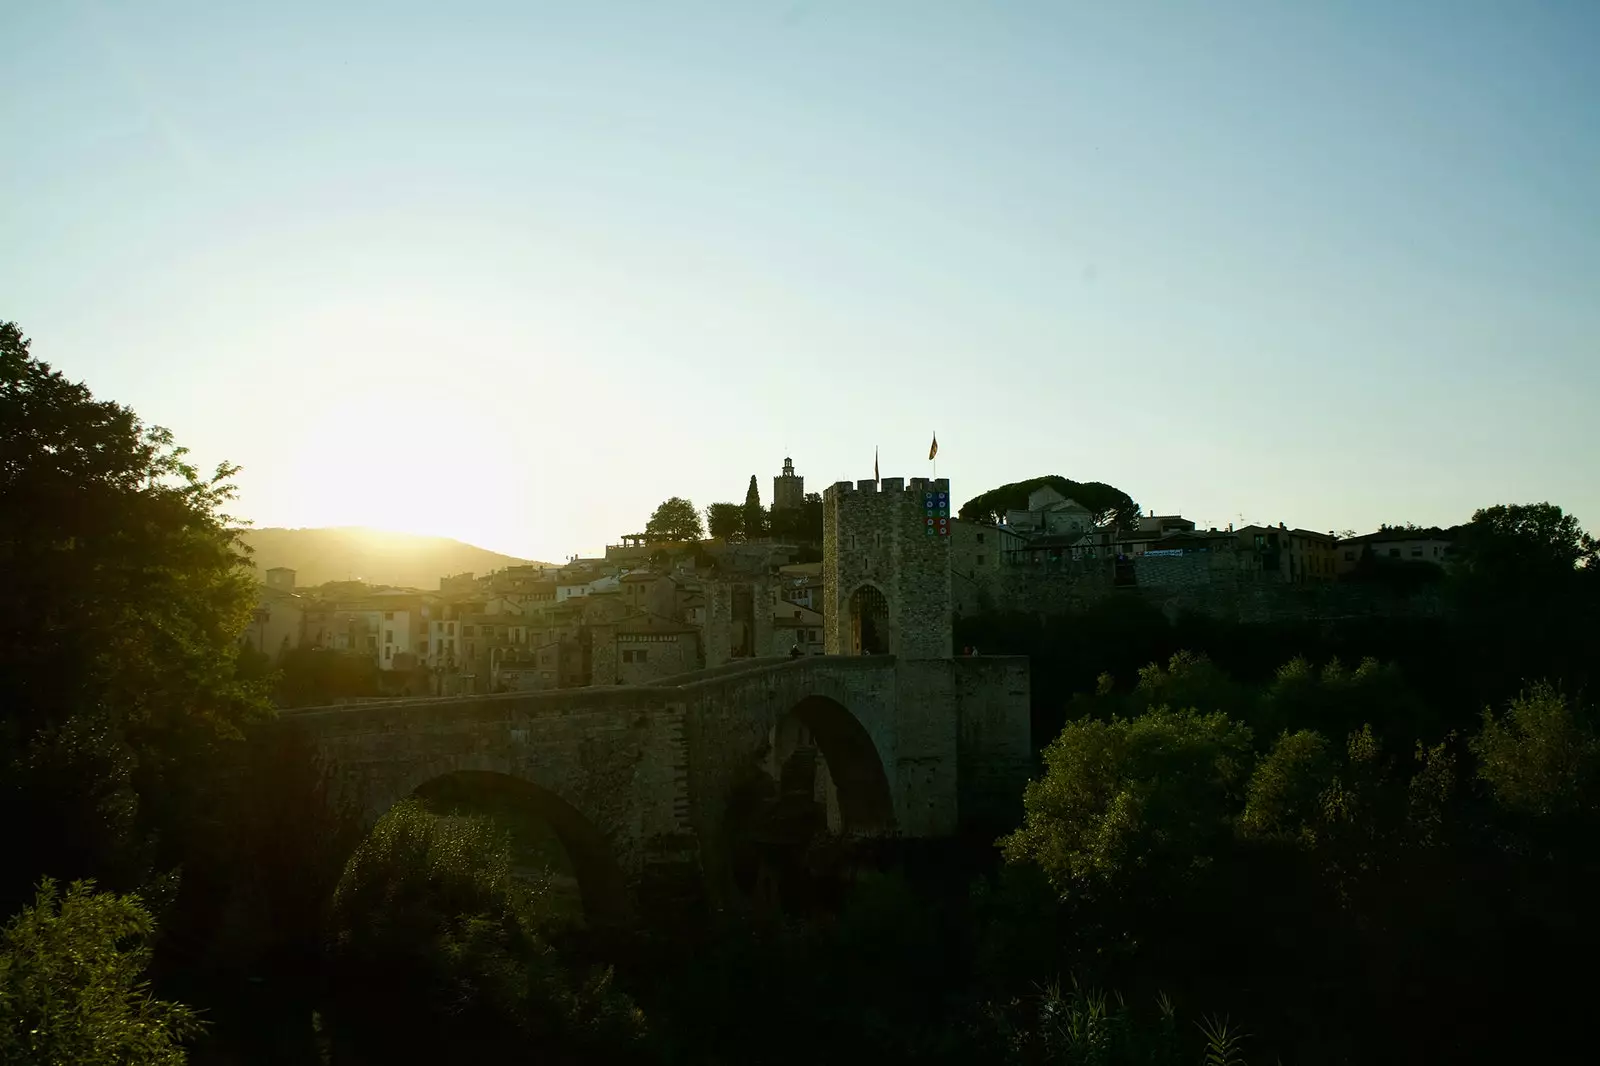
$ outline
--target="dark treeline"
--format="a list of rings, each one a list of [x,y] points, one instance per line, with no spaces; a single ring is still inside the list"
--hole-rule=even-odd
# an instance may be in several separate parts
[[[1592,694],[1600,584],[1592,540],[1550,505],[1487,508],[1458,530],[1459,560],[1447,576],[1374,574],[1373,581],[1434,581],[1449,608],[1438,620],[1267,627],[1164,618],[1129,598],[1072,618],[967,618],[956,641],[1032,657],[1040,767],[1008,826],[955,841],[846,843],[802,820],[790,839],[734,840],[776,884],[719,913],[694,900],[649,899],[644,922],[617,930],[575,918],[559,861],[539,852],[536,833],[435,794],[402,803],[365,835],[332,802],[311,750],[272,722],[272,703],[298,684],[358,688],[368,682],[315,660],[286,673],[239,652],[255,578],[226,513],[233,471],[197,472],[170,438],[35,361],[16,326],[0,323],[0,798],[12,832],[0,871],[0,1062],[429,1063],[524,1059],[564,1063],[1223,1063],[1488,1062],[1588,1058],[1586,968],[1594,953],[1600,770]]]

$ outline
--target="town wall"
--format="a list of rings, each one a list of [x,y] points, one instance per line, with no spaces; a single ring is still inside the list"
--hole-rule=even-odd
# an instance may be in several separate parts
[[[1436,617],[1445,609],[1436,589],[1402,596],[1375,584],[1344,582],[1287,583],[1276,575],[1238,569],[1229,556],[1198,553],[1189,555],[1132,560],[1125,572],[1132,576],[1132,584],[1117,584],[1110,561],[1069,564],[1056,568],[1009,566],[996,572],[981,593],[968,598],[984,606],[963,616],[1014,611],[1043,616],[1081,613],[1108,597],[1140,599],[1158,608],[1171,619],[1190,612],[1229,622],[1252,623],[1335,620],[1348,618],[1413,616]]]

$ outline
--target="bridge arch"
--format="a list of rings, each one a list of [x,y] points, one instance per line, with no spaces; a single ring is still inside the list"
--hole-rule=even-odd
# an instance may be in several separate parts
[[[827,696],[814,694],[803,697],[783,717],[798,724],[823,758],[836,793],[842,832],[848,833],[884,833],[894,830],[895,822],[892,796],[882,756],[868,731],[857,717],[841,703]]]
[[[610,925],[623,923],[631,916],[627,880],[606,834],[585,814],[553,790],[517,774],[500,770],[448,767],[419,774],[397,799],[411,797],[426,799],[455,788],[506,799],[525,812],[542,820],[557,838],[572,867],[586,920],[592,924]],[[371,817],[369,825],[389,809],[387,804]]]

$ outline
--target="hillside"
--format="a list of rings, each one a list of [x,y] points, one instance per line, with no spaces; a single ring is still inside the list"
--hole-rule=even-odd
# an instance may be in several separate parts
[[[530,562],[448,538],[423,536],[353,527],[328,528],[266,528],[246,530],[243,538],[254,550],[253,559],[260,573],[279,565],[296,569],[298,586],[318,585],[327,581],[356,579],[374,583],[429,589],[438,589],[440,577],[468,571],[478,574],[501,568]]]

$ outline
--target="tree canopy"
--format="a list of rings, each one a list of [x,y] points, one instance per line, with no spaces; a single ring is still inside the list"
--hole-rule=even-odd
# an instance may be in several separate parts
[[[706,520],[709,537],[726,541],[742,540],[744,527],[744,510],[741,505],[730,502],[718,502],[710,505],[706,510]]]
[[[670,541],[695,541],[703,537],[703,529],[699,513],[690,500],[674,496],[665,501],[656,508],[645,528],[646,537],[653,542]]]
[[[0,877],[0,899],[18,903],[40,873],[68,879],[95,875],[120,888],[138,884],[154,862],[171,862],[148,849],[159,839],[176,847],[185,826],[205,813],[196,795],[216,742],[237,736],[242,725],[265,712],[264,687],[240,675],[238,640],[255,602],[255,582],[231,519],[220,510],[234,496],[234,467],[222,463],[207,477],[194,468],[166,429],[145,426],[130,408],[102,400],[32,356],[18,326],[0,322],[0,691],[5,692],[6,714],[0,733],[0,794],[28,814],[13,822],[25,831],[8,867],[16,877]]]
[[[1139,507],[1129,495],[1116,487],[1099,482],[1080,483],[1059,475],[1046,475],[1004,485],[980,494],[963,504],[958,513],[960,520],[996,524],[1004,523],[1007,510],[1026,508],[1029,495],[1040,487],[1049,486],[1088,508],[1098,524],[1113,523],[1119,526],[1128,526],[1135,522],[1139,514]]]
[[[153,931],[153,919],[137,897],[96,892],[91,882],[73,883],[63,896],[52,880],[41,882],[33,905],[22,910],[0,934],[0,1060],[9,1063],[72,1063],[87,1066],[179,1066],[187,1060],[181,1043],[202,1028],[193,1011],[180,1004],[158,1000],[149,993],[144,972],[151,956],[146,944]]]

